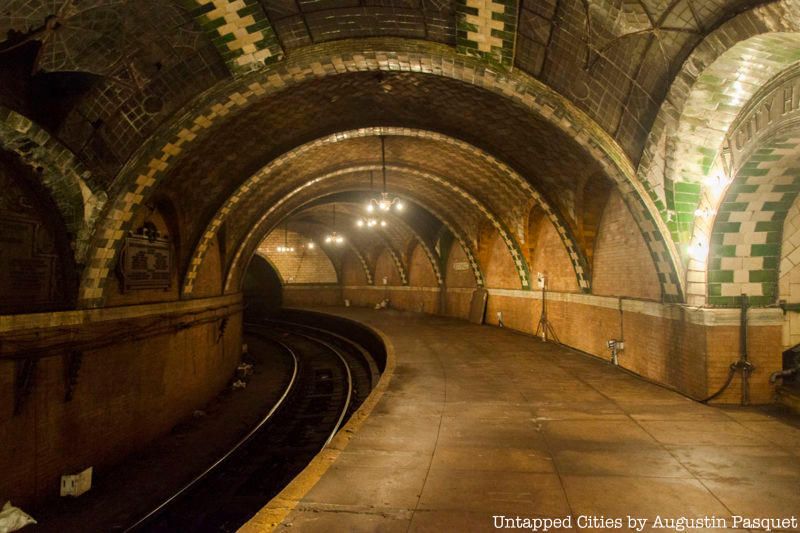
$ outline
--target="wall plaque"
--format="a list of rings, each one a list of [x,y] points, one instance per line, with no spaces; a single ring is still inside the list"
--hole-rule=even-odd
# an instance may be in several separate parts
[[[53,301],[55,267],[53,255],[40,252],[43,246],[39,246],[37,241],[48,239],[37,220],[20,217],[10,217],[0,213],[0,272],[0,313],[16,311],[21,308],[30,309],[49,304]]]
[[[169,240],[151,233],[150,235],[135,234],[126,238],[125,245],[121,261],[121,275],[123,283],[123,290],[156,289],[169,289],[171,285],[171,248]]]

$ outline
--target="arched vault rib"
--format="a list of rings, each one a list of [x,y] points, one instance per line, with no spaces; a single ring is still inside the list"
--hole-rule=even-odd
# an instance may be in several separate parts
[[[324,236],[328,233],[329,229],[322,221],[313,220],[294,220],[287,223],[291,226],[291,230],[310,237],[317,242],[322,250],[334,266],[337,274],[338,281],[342,281],[341,263],[342,257],[340,256],[335,260],[332,254],[336,251],[342,252],[345,250],[329,246],[324,245]],[[365,256],[362,249],[352,239],[345,239],[344,246],[352,252],[358,260],[364,272],[365,277],[369,285],[374,284],[374,278],[373,273]],[[277,224],[259,240],[256,246],[261,243],[266,236],[277,229]],[[246,271],[247,265],[243,271]],[[249,258],[247,264],[249,264]]]
[[[443,284],[443,277],[438,262],[437,256],[432,250],[426,240],[414,226],[406,221],[404,217],[390,211],[381,214],[382,217],[387,219],[391,228],[400,228],[411,237],[407,244],[411,242],[419,243],[422,247],[430,263],[439,286]],[[410,276],[410,268],[406,261],[406,274]],[[387,233],[383,228],[378,228],[377,231]]]
[[[287,195],[282,198],[261,215],[237,246],[235,254],[228,267],[225,279],[224,290],[228,292],[234,290],[235,277],[241,274],[241,263],[253,253],[254,248],[263,238],[267,234],[283,220],[298,212],[311,203],[328,195],[322,194],[310,199],[298,206],[286,205],[289,199],[298,194],[296,190],[294,195]],[[452,223],[449,218],[426,202],[418,199],[405,197],[406,201],[417,204],[432,214],[447,228],[462,247],[470,265],[478,287],[482,287],[484,283],[484,277],[474,248],[462,230]],[[326,180],[334,179],[350,171],[337,171],[325,176]],[[318,184],[323,180],[317,178],[306,183],[304,188]]]
[[[300,210],[311,201],[306,201],[307,196],[313,194],[316,200],[332,193],[341,192],[342,188],[336,188],[341,184],[341,180],[358,171],[366,172],[375,166],[366,166],[364,167],[352,167],[331,172],[307,182],[289,192],[277,191],[274,200],[270,199],[265,203],[271,207],[264,213],[255,224],[261,224],[268,216],[273,220],[282,220],[292,213]],[[467,243],[471,241],[466,235],[464,231],[454,229],[460,225],[450,220],[448,216],[441,214],[439,209],[417,199],[412,196],[409,201],[421,205],[449,227],[466,248],[467,254],[474,257],[472,247]],[[189,293],[195,276],[193,272],[189,272],[185,278],[185,292]],[[236,242],[240,242],[248,238],[252,233],[253,224],[247,221],[248,232],[246,237]],[[202,256],[196,254],[192,262],[198,268],[202,261]],[[350,185],[359,185],[366,191],[366,184],[362,178]],[[331,188],[324,193],[320,192],[320,187],[327,185]],[[481,280],[480,269],[478,268],[476,279]],[[204,243],[207,247],[212,240],[208,240]],[[477,268],[477,260],[472,266]],[[464,211],[466,207],[466,203],[464,208],[456,211]]]
[[[386,248],[389,252],[397,272],[400,277],[403,284],[407,284],[407,270],[391,241],[382,230],[377,229],[368,233],[348,232],[345,238],[351,242],[360,242],[368,240],[373,237],[372,247],[376,247]],[[290,223],[295,220],[317,220],[315,216],[321,214],[321,211],[329,209],[328,204],[320,204],[297,213],[286,220]],[[338,212],[341,218],[347,220],[350,227],[354,226],[359,214],[353,209],[351,204],[343,202],[333,201],[339,208]],[[372,265],[373,273],[377,265]],[[353,237],[354,234],[359,236]]]
[[[498,73],[474,59],[457,55],[449,46],[423,46],[412,40],[380,38],[338,42],[315,47],[255,73],[223,83],[187,104],[184,112],[175,113],[176,120],[153,136],[153,141],[139,150],[120,174],[118,192],[95,231],[90,260],[94,267],[85,271],[80,288],[80,306],[95,307],[103,304],[106,283],[134,211],[159,184],[180,154],[200,139],[212,134],[216,125],[228,117],[240,114],[253,105],[291,87],[339,74],[375,71],[422,73],[467,83],[521,106],[554,128],[575,140],[618,185],[650,247],[662,281],[664,300],[679,301],[682,297],[682,280],[678,278],[678,256],[666,227],[633,171],[629,158],[609,134],[565,98],[543,84],[520,71]]]
[[[340,185],[348,190],[361,190],[368,193],[366,182],[360,178],[343,184],[342,181],[358,172],[365,173],[371,170],[379,171],[381,167],[373,165],[363,165],[365,166],[350,167],[330,172],[306,183],[287,193],[276,193],[276,208],[291,199],[298,198],[298,202],[302,201],[302,194],[313,194],[317,197],[326,196],[319,189],[326,185],[331,187],[327,194],[343,191],[335,188]],[[443,204],[433,205],[442,194],[429,194],[425,201],[420,201],[417,196],[412,196],[413,192],[422,192],[421,182],[416,186],[395,185],[395,190],[406,195],[411,203],[415,203],[423,206],[441,221],[446,223],[450,228],[461,227],[459,231],[452,230],[454,234],[460,235],[462,240],[466,242],[473,240],[466,237],[463,223],[458,219],[469,213],[470,205],[460,195],[450,199],[451,215],[456,218],[451,221],[451,216],[440,214],[447,211],[447,207]],[[197,269],[202,262],[202,255],[196,254],[191,264],[198,266],[193,270],[189,271],[185,279],[186,284],[191,282]],[[485,215],[474,209],[474,217],[476,222]],[[425,179],[425,174],[416,173],[414,179]],[[436,187],[431,179],[429,187]],[[209,243],[214,235],[209,234]],[[434,270],[438,269],[434,264]]]
[[[190,294],[195,276],[209,243],[219,228],[241,202],[257,191],[259,185],[268,181],[271,174],[287,163],[318,147],[344,140],[375,135],[388,135],[426,138],[453,145],[477,154],[493,168],[497,168],[520,190],[541,205],[548,218],[556,229],[567,251],[573,266],[579,287],[586,292],[590,289],[589,263],[584,252],[569,225],[541,194],[531,186],[529,182],[512,169],[488,154],[467,143],[441,134],[404,128],[367,128],[337,134],[310,142],[276,159],[263,168],[244,183],[232,194],[210,222],[192,256],[184,283],[184,293]],[[511,254],[523,289],[530,289],[530,275],[527,263],[517,240],[500,217],[468,191],[442,176],[410,167],[389,164],[387,169],[413,175],[442,185],[468,202],[492,222]],[[364,171],[380,171],[381,166],[359,166]]]
[[[26,117],[0,105],[0,148],[18,155],[21,161],[37,170],[41,177],[40,183],[49,193],[51,198],[58,209],[74,247],[75,261],[80,264],[85,261],[88,250],[90,235],[98,214],[106,199],[106,194],[98,190],[91,180],[91,174],[71,151],[40,126]]]
[[[750,98],[768,79],[800,57],[800,20],[794,0],[778,0],[754,8],[737,15],[719,26],[694,48],[675,77],[659,110],[646,141],[637,173],[639,180],[651,194],[663,220],[669,224],[672,237],[677,245],[686,244],[691,236],[693,223],[690,218],[700,200],[700,194],[696,186],[709,174],[722,147],[731,124]],[[684,207],[674,204],[676,193]]]

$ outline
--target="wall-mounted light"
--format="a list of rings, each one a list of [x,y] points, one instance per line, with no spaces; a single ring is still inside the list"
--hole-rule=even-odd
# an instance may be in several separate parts
[[[706,219],[711,218],[716,214],[716,211],[710,208],[706,207],[707,208],[700,208],[696,209],[694,213],[695,217],[704,218]]]
[[[716,196],[720,195],[727,187],[731,183],[731,179],[720,169],[712,175],[705,178],[704,183],[707,189]]]
[[[704,239],[697,238],[689,246],[688,253],[690,258],[697,261],[702,262],[706,260],[708,253],[708,246]]]

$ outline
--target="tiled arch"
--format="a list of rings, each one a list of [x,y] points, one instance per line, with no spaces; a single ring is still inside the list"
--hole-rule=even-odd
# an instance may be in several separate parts
[[[241,275],[244,271],[242,267],[257,245],[281,220],[301,211],[303,207],[325,195],[308,199],[301,205],[293,208],[285,209],[286,202],[302,190],[313,186],[323,181],[333,179],[352,172],[353,168],[333,172],[310,181],[297,189],[293,195],[284,197],[281,201],[275,203],[253,224],[247,235],[239,244],[225,276],[224,291],[229,292],[237,290]],[[417,204],[435,216],[450,232],[459,243],[464,251],[476,281],[477,287],[484,287],[484,277],[475,251],[461,229],[453,225],[449,218],[427,203],[424,199],[412,198],[404,198]]]
[[[240,186],[221,207],[208,225],[192,256],[183,287],[184,294],[191,294],[194,280],[209,244],[213,239],[218,229],[234,211],[235,207],[255,191],[258,186],[268,180],[270,174],[287,162],[298,158],[317,147],[357,137],[385,135],[416,137],[452,144],[478,155],[490,165],[500,169],[514,184],[540,205],[557,231],[567,251],[573,266],[579,287],[586,292],[591,288],[588,262],[583,251],[569,226],[543,196],[515,171],[490,155],[467,143],[439,133],[405,128],[381,127],[342,132],[310,142],[272,161]],[[405,166],[387,165],[388,169],[400,170],[436,183],[446,188],[466,201],[492,222],[506,245],[515,264],[522,288],[526,290],[531,288],[529,269],[521,248],[511,232],[499,217],[473,195],[444,177]],[[380,170],[380,167],[361,167],[365,170]]]
[[[254,102],[303,82],[341,73],[364,71],[396,71],[419,72],[455,79],[481,87],[530,109],[552,125],[567,133],[592,156],[617,184],[647,241],[660,276],[665,301],[682,300],[682,281],[678,276],[677,253],[657,212],[635,175],[630,161],[618,144],[598,125],[565,98],[535,79],[519,71],[501,73],[490,68],[480,60],[460,55],[449,47],[407,39],[381,38],[328,43],[299,50],[290,57],[251,74],[222,83],[189,104],[173,123],[165,127],[130,160],[118,177],[118,193],[110,202],[95,232],[88,264],[81,281],[79,305],[83,307],[103,306],[106,283],[134,211],[159,184],[177,156],[199,137],[210,131],[220,118],[242,110]]]
[[[747,293],[752,305],[768,305],[777,302],[783,228],[786,215],[800,191],[800,135],[774,139],[758,148],[741,168],[725,193],[713,226],[710,241],[707,276],[708,304],[726,306],[738,305],[740,294]]]
[[[41,178],[41,184],[49,193],[59,212],[73,243],[76,263],[83,263],[88,250],[90,235],[98,214],[105,202],[106,195],[93,186],[90,173],[67,147],[63,145],[40,126],[25,116],[0,105],[0,147],[18,155],[23,162],[37,170]]]
[[[707,36],[691,53],[674,79],[653,124],[637,170],[638,179],[643,184],[669,230],[674,243],[683,250],[694,232],[695,222],[694,212],[701,200],[703,179],[711,170],[720,151],[727,131],[743,107],[760,86],[785,67],[800,58],[800,19],[792,13],[797,9],[794,0],[779,0],[746,11],[725,22]]]

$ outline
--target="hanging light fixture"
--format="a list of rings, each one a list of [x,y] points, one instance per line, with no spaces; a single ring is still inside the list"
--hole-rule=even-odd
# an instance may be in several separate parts
[[[284,227],[284,241],[283,245],[279,245],[276,249],[278,253],[293,253],[296,249],[292,246],[288,246],[288,222]]]
[[[399,197],[391,197],[388,192],[387,187],[385,156],[385,137],[380,135],[381,145],[382,180],[383,187],[379,197],[371,199],[366,208],[368,213],[372,213],[376,210],[386,212],[390,211],[393,206],[398,211],[402,211],[404,205]]]
[[[387,227],[387,222],[382,218],[377,218],[371,214],[368,217],[360,217],[356,222],[356,226],[360,228],[373,228],[378,226],[383,227]],[[370,193],[373,193],[374,187],[373,172],[370,170]],[[367,204],[367,212],[372,213],[374,210],[372,203],[374,199]]]
[[[334,244],[339,245],[344,242],[344,237],[336,232],[336,213],[335,204],[336,203],[332,204],[333,212],[333,221],[332,225],[333,229],[324,239],[325,243],[330,244]]]

